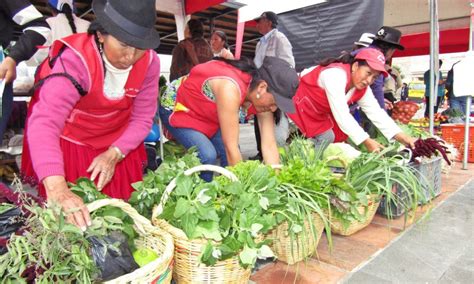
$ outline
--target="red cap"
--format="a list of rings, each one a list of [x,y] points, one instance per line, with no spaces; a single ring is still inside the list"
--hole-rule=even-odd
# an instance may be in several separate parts
[[[356,54],[355,59],[364,60],[365,60],[372,69],[379,71],[383,74],[384,78],[385,77],[389,76],[385,68],[385,57],[382,52],[376,49],[372,48],[363,48]]]

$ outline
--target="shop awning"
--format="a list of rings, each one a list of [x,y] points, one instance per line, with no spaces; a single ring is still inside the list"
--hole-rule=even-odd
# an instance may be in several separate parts
[[[439,40],[439,50],[440,54],[446,53],[463,52],[467,51],[469,47],[469,27],[454,29],[440,31]],[[426,55],[430,53],[430,35],[429,31],[424,33],[404,35],[401,39],[401,43],[406,49],[403,51],[396,50],[394,57],[402,57],[409,56]]]

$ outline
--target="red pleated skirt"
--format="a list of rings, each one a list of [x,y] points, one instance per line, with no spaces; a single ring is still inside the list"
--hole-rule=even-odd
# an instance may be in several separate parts
[[[110,197],[128,200],[133,190],[131,184],[142,180],[144,167],[146,166],[147,158],[144,144],[140,144],[137,148],[132,151],[121,161],[116,165],[114,175],[111,181],[103,188],[102,192]],[[90,173],[85,172],[92,162],[95,157],[108,149],[94,149],[88,146],[83,145],[79,145],[64,139],[60,139],[60,144],[63,155],[65,171],[65,177],[68,182],[75,182],[78,178],[83,177],[90,178]],[[38,183],[38,192],[41,197],[47,198],[45,189],[43,184],[39,182],[32,166],[29,151],[24,151],[22,159],[22,176],[24,181],[33,184]],[[99,180],[96,177],[96,182]]]

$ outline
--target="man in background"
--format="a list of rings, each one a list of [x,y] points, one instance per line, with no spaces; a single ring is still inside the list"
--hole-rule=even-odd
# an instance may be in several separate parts
[[[401,88],[400,91],[401,100],[403,101],[407,101],[408,100],[409,88],[407,84],[408,83],[403,83]]]
[[[287,37],[277,29],[278,23],[278,17],[274,12],[268,11],[261,14],[261,16],[256,19],[258,32],[263,35],[257,44],[255,53],[254,62],[257,68],[260,68],[266,56],[271,56],[279,58],[285,61],[294,68],[295,66],[295,62],[292,50],[292,46]],[[276,114],[275,129],[275,135],[278,146],[282,146],[285,144],[289,131],[289,124],[288,119],[284,113],[278,110],[276,111],[280,113],[280,115]],[[261,142],[258,121],[255,116],[254,121],[254,129],[257,142],[257,146],[258,154],[249,159],[262,160]]]
[[[459,61],[455,63],[454,63],[447,75],[446,82],[447,98],[448,96],[449,107],[452,109],[458,110],[464,114],[466,113],[466,96],[456,97],[453,91],[454,77],[454,72],[453,68]]]
[[[440,70],[438,75],[437,77],[435,73],[435,79],[438,83],[438,92],[435,99],[434,109],[434,113],[436,114],[445,94],[445,81],[443,78],[442,72]],[[429,69],[424,73],[425,95],[425,109],[424,116],[429,118],[430,101],[429,97],[431,92],[430,87],[430,69]],[[439,67],[440,69],[443,63],[443,62],[440,58],[439,63]]]

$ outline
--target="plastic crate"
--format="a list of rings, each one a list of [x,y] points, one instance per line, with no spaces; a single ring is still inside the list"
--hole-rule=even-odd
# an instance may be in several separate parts
[[[449,143],[454,145],[459,151],[457,159],[460,160],[462,159],[464,151],[464,137],[465,129],[464,124],[441,124],[441,134],[443,139]],[[474,125],[470,123],[469,132],[469,139],[470,143],[468,153],[468,162],[473,163],[474,161]]]
[[[420,164],[412,164],[411,166],[414,170],[416,176],[420,182],[427,182],[427,184],[424,183],[422,187],[423,192],[426,201],[432,200],[432,199],[441,194],[441,183],[442,157],[436,157]],[[393,202],[395,201],[388,202],[384,195],[382,198],[377,213],[387,217],[399,217],[405,212],[404,208],[410,206],[407,192],[402,190],[398,184],[394,184],[392,190],[397,196],[398,202]]]
[[[404,204],[408,198],[407,193],[406,191],[402,191],[398,183],[397,183],[393,185],[392,190],[398,198],[399,202],[390,201],[389,203],[385,196],[382,196],[379,207],[378,206],[377,213],[386,217],[390,217],[392,218],[401,216],[405,211],[404,207],[405,208]]]
[[[423,192],[426,200],[428,201],[441,194],[441,185],[442,163],[442,157],[439,156],[424,162],[420,164],[413,164],[412,166],[415,170],[415,174],[420,182],[424,180],[429,184],[423,184]]]

